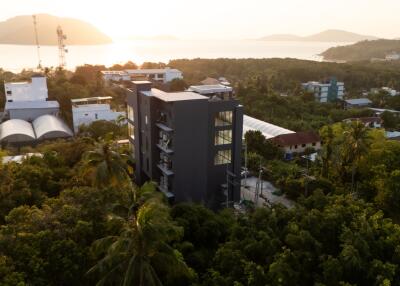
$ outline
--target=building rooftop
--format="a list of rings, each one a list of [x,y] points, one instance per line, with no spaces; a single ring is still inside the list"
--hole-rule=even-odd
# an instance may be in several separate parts
[[[359,121],[365,123],[374,123],[372,122],[381,123],[382,121],[383,120],[379,117],[362,117],[358,118],[349,118],[342,121]]]
[[[355,105],[367,104],[371,104],[373,102],[367,98],[358,98],[356,99],[348,99],[344,101],[348,104]]]
[[[102,74],[114,74],[121,75],[125,75],[128,73],[125,71],[101,71]]]
[[[369,109],[374,111],[378,113],[382,113],[386,111],[388,112],[395,113],[400,113],[400,111],[395,110],[391,109],[387,109],[375,108],[369,108]]]
[[[183,92],[175,92],[169,93],[162,91],[158,89],[152,88],[151,91],[142,91],[143,94],[147,96],[152,96],[157,98],[165,102],[185,101],[188,100],[208,100],[208,97],[201,95],[198,94],[194,92],[187,92],[189,91]]]
[[[130,69],[126,70],[127,73],[132,74],[151,74],[166,73],[167,71],[176,72],[180,72],[179,70],[175,69],[167,68],[163,68],[165,69]]]
[[[193,91],[200,94],[212,94],[216,93],[229,92],[233,91],[233,88],[231,87],[220,84],[215,84],[217,85],[200,85],[190,86],[188,90],[189,91]]]
[[[280,135],[272,139],[273,141],[274,142],[280,146],[289,146],[305,144],[314,143],[318,142],[321,140],[318,134],[314,132],[296,132],[298,133],[284,134]]]
[[[243,118],[243,134],[244,136],[247,131],[253,130],[251,131],[260,131],[265,137],[267,139],[273,138],[279,135],[286,134],[294,133],[295,132],[290,130],[268,123],[260,120],[246,115],[244,115]]]
[[[58,102],[56,101],[16,101],[12,102],[6,102],[5,110],[26,109],[35,109],[54,108],[59,108],[60,106]]]
[[[112,100],[112,97],[110,96],[104,96],[102,97],[93,97],[87,98],[71,99],[72,104],[73,103],[77,103],[88,102],[95,102],[103,100]]]

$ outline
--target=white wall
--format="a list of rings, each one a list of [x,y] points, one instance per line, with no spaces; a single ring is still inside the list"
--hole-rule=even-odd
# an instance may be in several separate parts
[[[48,97],[47,83],[45,77],[33,77],[31,83],[27,82],[23,83],[5,83],[5,88],[6,100],[15,102],[18,101],[46,101]]]
[[[169,82],[175,79],[183,79],[182,73],[178,71],[173,71],[166,69],[166,70],[164,78],[164,82]]]
[[[315,146],[312,145],[312,143],[305,144],[305,146],[299,145],[297,145],[297,149],[295,145],[293,146],[287,146],[283,147],[283,149],[284,153],[288,154],[295,153],[304,153],[307,148],[313,148],[317,151],[321,149],[321,142],[316,142]]]
[[[75,134],[79,130],[79,126],[83,124],[86,125],[98,120],[105,120],[109,121],[116,120],[121,115],[125,116],[125,112],[118,112],[111,110],[109,104],[89,104],[85,105],[80,105],[76,107],[73,106],[72,109],[73,120],[74,130]]]

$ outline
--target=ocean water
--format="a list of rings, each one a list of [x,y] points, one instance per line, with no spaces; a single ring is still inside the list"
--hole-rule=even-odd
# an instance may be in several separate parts
[[[80,46],[67,46],[68,52],[66,56],[67,69],[73,70],[76,66],[84,64],[102,64],[110,66],[116,63],[123,63],[130,60],[138,64],[148,61],[157,62],[167,62],[172,59],[185,58],[255,58],[293,58],[319,61],[323,60],[318,54],[331,47],[343,44],[339,43],[319,42],[277,42],[242,40],[203,40],[147,41],[142,40],[138,41],[130,41],[118,42],[106,45]],[[23,69],[35,68],[38,63],[38,59],[36,46],[26,45],[0,45],[0,68],[11,71],[17,72]],[[50,67],[58,65],[58,49],[54,46],[41,46],[40,51],[42,66]]]

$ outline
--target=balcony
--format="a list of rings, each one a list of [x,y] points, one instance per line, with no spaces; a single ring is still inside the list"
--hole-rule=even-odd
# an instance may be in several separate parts
[[[174,175],[174,172],[170,169],[165,166],[165,164],[158,164],[157,166],[162,172],[164,174],[168,176]]]
[[[172,154],[173,152],[173,151],[168,145],[164,144],[163,145],[160,141],[160,143],[155,145],[162,151],[168,154]]]
[[[165,188],[161,185],[158,185],[157,187],[159,191],[161,191],[168,199],[172,199],[176,196],[174,194],[169,191],[169,190]]]
[[[162,130],[166,132],[171,132],[174,130],[163,123],[159,122],[160,123],[156,123],[156,126]]]

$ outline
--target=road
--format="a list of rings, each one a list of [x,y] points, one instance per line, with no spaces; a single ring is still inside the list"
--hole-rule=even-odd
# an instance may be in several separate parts
[[[259,195],[257,206],[260,207],[267,205],[275,204],[280,203],[285,206],[289,208],[293,207],[295,203],[287,198],[285,195],[278,196],[272,193],[278,190],[268,181],[263,181],[262,186],[262,190]],[[248,188],[244,188],[245,182],[244,178],[242,181],[241,195],[243,199],[249,200],[255,202],[255,194],[256,186],[258,178],[254,177],[248,177],[246,183]]]

